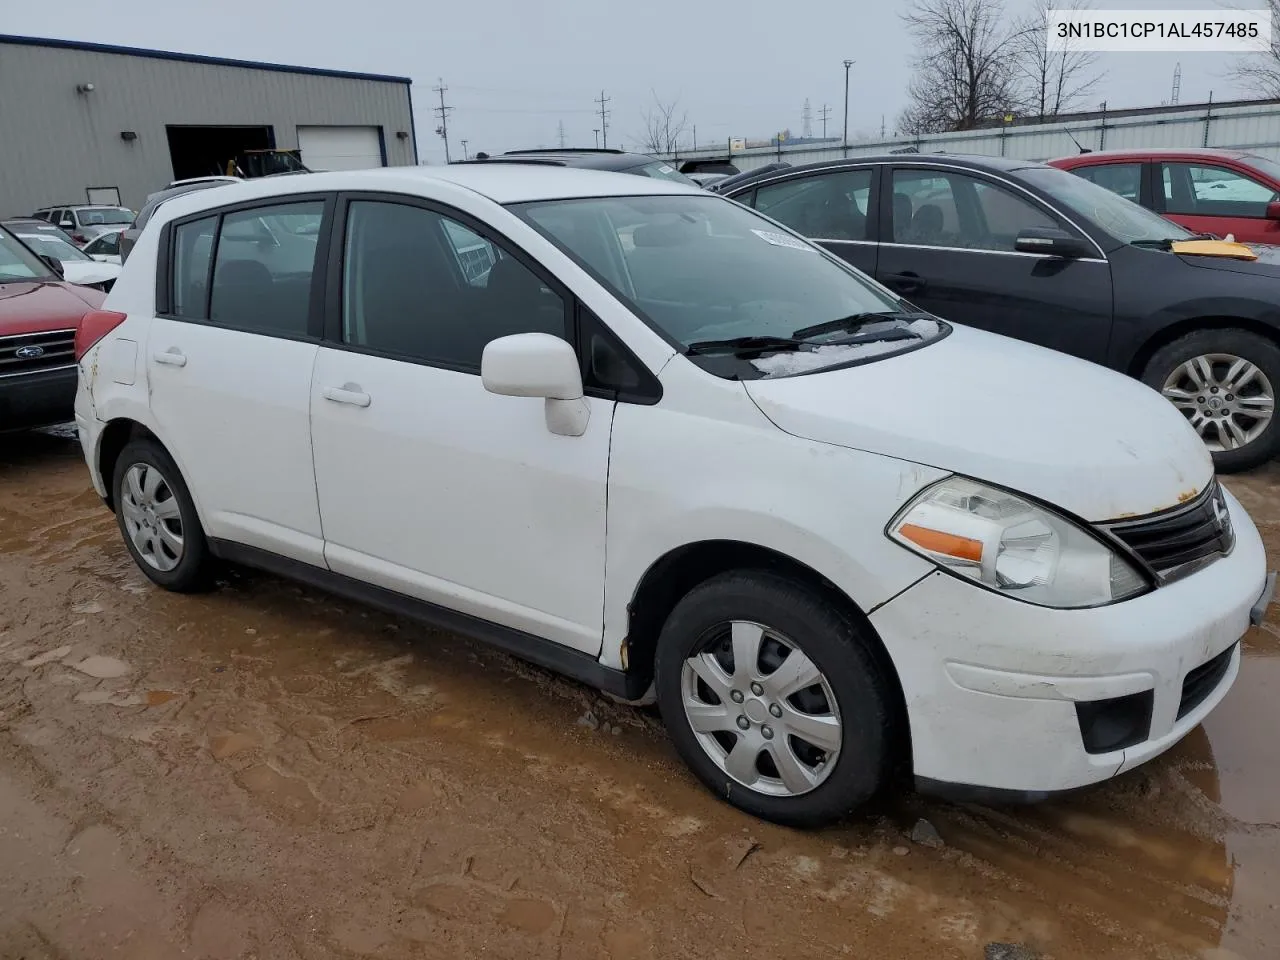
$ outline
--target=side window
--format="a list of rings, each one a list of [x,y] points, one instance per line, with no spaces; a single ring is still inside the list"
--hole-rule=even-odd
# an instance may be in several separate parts
[[[182,224],[175,229],[173,238],[172,295],[171,312],[173,316],[190,319],[205,319],[207,315],[209,267],[217,221],[216,216]]]
[[[1027,228],[1060,226],[1050,215],[1029,201],[1005,189],[966,175],[926,170],[894,170],[892,178],[893,192],[892,238],[897,243],[1013,253],[1017,234]]]
[[[1185,163],[1167,163],[1162,165],[1165,212],[1186,215],[1249,217],[1264,218],[1267,204],[1278,197],[1276,192],[1266,185],[1235,171],[1220,167]]]
[[[495,338],[525,332],[544,332],[567,339],[566,302],[510,253],[456,221],[421,207],[383,201],[354,201],[348,207],[343,272],[343,338],[346,343],[429,363],[478,372],[484,346]]]
[[[102,255],[118,255],[120,251],[120,232],[113,232],[104,236],[100,243],[98,252]]]
[[[1036,205],[1004,188],[983,181],[974,181],[974,189],[982,222],[982,230],[971,245],[990,250],[1014,252],[1017,235],[1027,228],[1059,228],[1056,220]]]
[[[781,222],[807,237],[818,239],[847,240],[867,240],[867,213],[872,173],[871,169],[856,169],[829,174],[809,177],[761,187],[756,192],[754,203],[756,209]]]
[[[301,337],[307,333],[312,278],[317,254],[317,235],[324,208],[321,200],[263,207],[223,215],[216,253],[210,302],[210,320],[250,332]]]
[[[1071,172],[1133,202],[1140,202],[1141,163],[1113,163],[1074,168]]]

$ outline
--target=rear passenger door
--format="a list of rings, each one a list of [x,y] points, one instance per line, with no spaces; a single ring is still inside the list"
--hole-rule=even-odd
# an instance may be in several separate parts
[[[875,184],[877,169],[869,166],[813,174],[764,185],[755,190],[750,204],[760,212],[784,224],[809,239],[817,242],[869,275],[874,275],[877,260]]]
[[[322,326],[323,270],[316,269],[320,238],[331,219],[333,199],[322,194],[279,198],[191,216],[168,225],[161,247],[161,263],[168,266],[157,291],[157,312],[146,346],[152,411],[164,442],[173,453],[198,504],[208,536],[264,549],[314,565],[323,565],[323,544],[311,451],[309,412],[311,379]]]
[[[531,261],[483,226],[446,207],[406,197],[367,194],[351,196],[338,211],[328,303],[328,340],[318,353],[311,402],[317,485],[329,566],[334,572],[595,654],[602,637],[606,490],[613,400],[587,395],[590,418],[582,436],[560,436],[547,428],[544,400],[491,395],[481,383],[480,360],[486,343],[501,336],[538,331],[576,342],[574,299]]]

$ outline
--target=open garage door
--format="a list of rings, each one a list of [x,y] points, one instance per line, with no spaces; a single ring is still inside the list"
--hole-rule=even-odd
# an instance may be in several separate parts
[[[297,131],[302,163],[311,171],[351,170],[381,167],[384,163],[380,128],[372,126],[298,126]]]
[[[227,164],[245,151],[269,149],[275,145],[271,126],[191,126],[167,125],[166,130],[175,179],[182,179],[227,174]]]

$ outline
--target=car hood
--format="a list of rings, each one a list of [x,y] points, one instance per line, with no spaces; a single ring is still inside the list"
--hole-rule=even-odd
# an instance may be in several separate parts
[[[1213,479],[1212,459],[1194,429],[1161,395],[1140,383],[1095,364],[1004,337],[953,324],[952,335],[922,348],[857,366],[791,377],[745,381],[745,389],[764,414],[782,430],[800,437],[933,466],[1026,493],[1093,522],[1154,513],[1194,497]]]
[[[121,271],[120,267],[114,264],[96,261],[87,261],[72,260],[63,262],[64,278],[67,282],[81,285],[97,283],[118,277]]]
[[[1194,267],[1271,278],[1280,278],[1280,251],[1266,245],[1250,245],[1250,249],[1259,254],[1258,260],[1243,260],[1232,258],[1213,256],[1179,255],[1184,262]]]
[[[100,307],[105,298],[101,292],[92,289],[71,287],[59,282],[32,281],[28,282],[0,283],[0,337],[75,328],[84,314]]]

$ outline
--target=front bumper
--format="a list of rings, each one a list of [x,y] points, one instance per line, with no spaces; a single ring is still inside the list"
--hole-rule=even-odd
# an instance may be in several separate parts
[[[1193,729],[1225,696],[1240,669],[1239,639],[1262,615],[1274,589],[1259,532],[1231,494],[1226,496],[1237,538],[1232,553],[1184,579],[1128,601],[1088,610],[1051,610],[1002,597],[940,572],[926,578],[870,615],[899,673],[907,705],[916,778],[921,780],[1023,794],[1055,793],[1104,780],[1161,754]],[[1140,741],[1119,749],[1091,753],[1086,748],[1077,704],[1150,694],[1150,724]],[[1202,678],[1220,654],[1207,685]]]
[[[66,422],[72,420],[77,382],[77,371],[75,365],[0,378],[0,432],[33,428]]]

